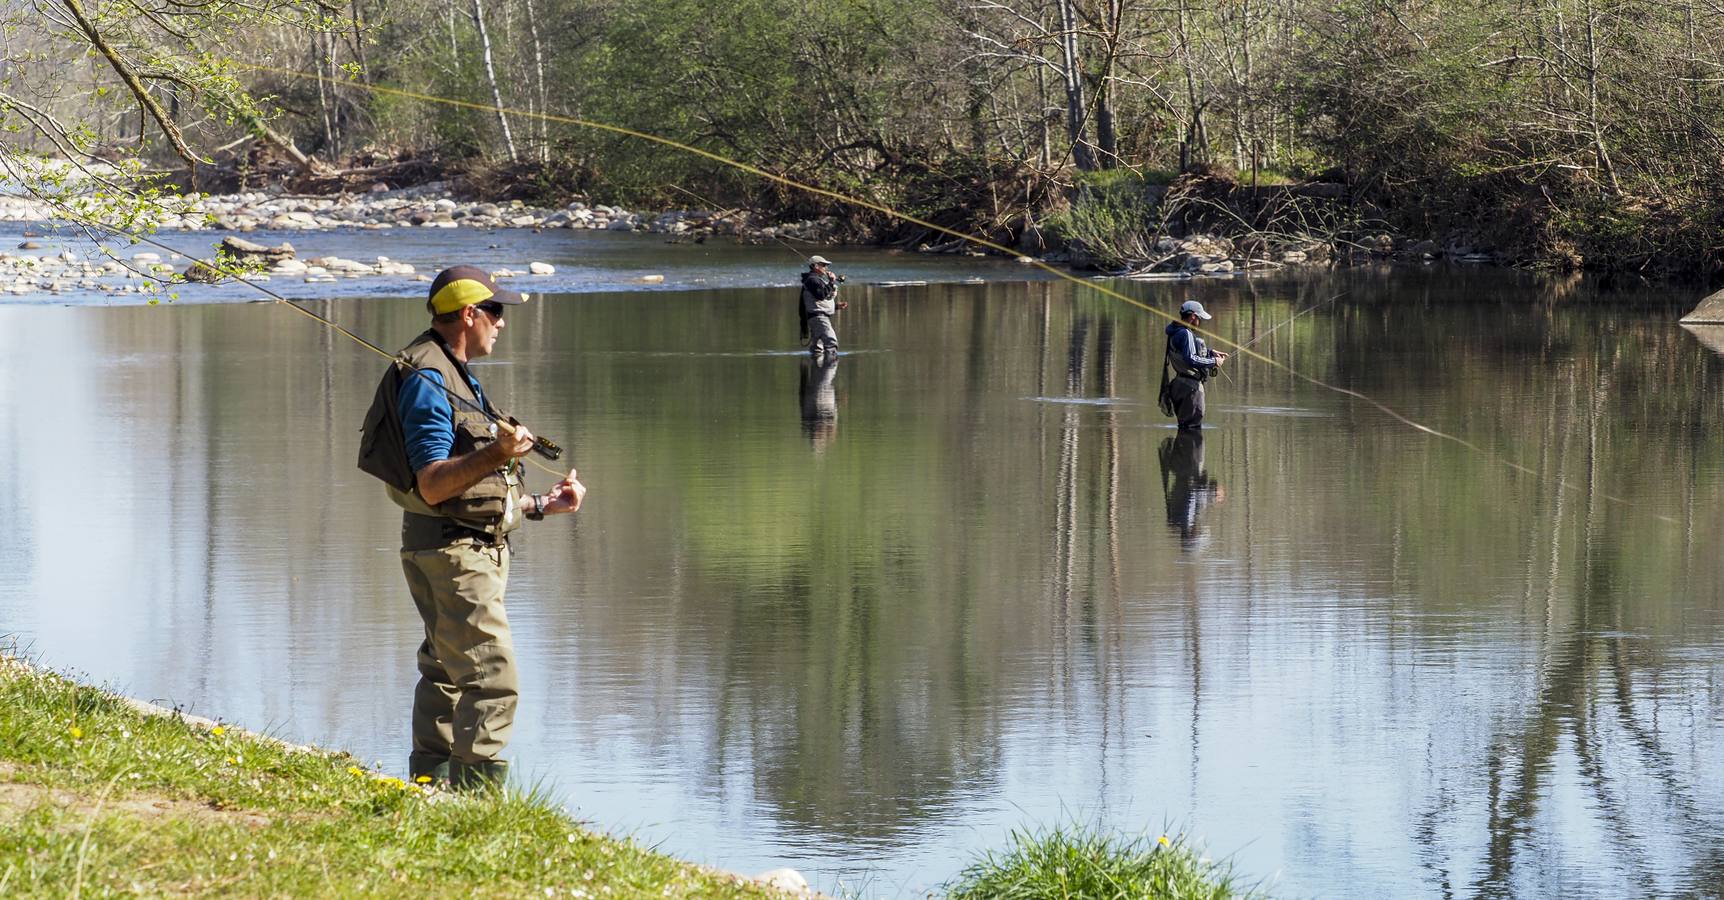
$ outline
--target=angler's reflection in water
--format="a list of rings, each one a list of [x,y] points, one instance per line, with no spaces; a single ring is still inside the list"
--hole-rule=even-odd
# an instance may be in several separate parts
[[[823,453],[836,437],[838,425],[837,418],[838,413],[834,380],[839,364],[838,354],[824,354],[819,357],[803,358],[802,363],[799,393],[802,425],[816,454]]]
[[[1159,450],[1163,486],[1166,502],[1168,527],[1179,536],[1182,548],[1188,551],[1199,550],[1202,544],[1203,530],[1198,521],[1208,507],[1225,501],[1225,489],[1204,468],[1204,438],[1200,432],[1182,431],[1177,435],[1164,440]]]

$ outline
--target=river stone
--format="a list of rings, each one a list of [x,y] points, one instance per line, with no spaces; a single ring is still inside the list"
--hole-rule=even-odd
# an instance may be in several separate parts
[[[287,275],[301,274],[307,272],[309,268],[306,263],[295,259],[283,259],[278,261],[272,266],[271,271],[276,274]]]
[[[278,247],[270,247],[233,236],[227,236],[220,243],[217,248],[235,258],[250,262],[254,259],[269,262],[281,259],[293,258],[296,252],[291,243],[284,242]]]
[[[514,227],[529,227],[537,224],[538,219],[531,215],[521,215],[508,219],[509,224]]]
[[[805,896],[810,895],[811,891],[809,884],[806,880],[797,870],[788,867],[770,870],[757,875],[754,880],[761,882],[779,891]]]
[[[546,276],[554,274],[555,270],[553,266],[549,264],[541,262],[531,262],[529,265],[529,271],[532,275],[541,276]]]
[[[41,249],[41,245],[33,241],[26,240],[18,245],[18,249],[27,250],[32,250]]]

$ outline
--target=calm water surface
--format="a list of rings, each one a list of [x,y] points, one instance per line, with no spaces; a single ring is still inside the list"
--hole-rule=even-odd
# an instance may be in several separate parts
[[[1126,286],[1164,309],[1198,296],[1223,332],[1249,339],[1344,288],[1348,296],[1276,330],[1256,346],[1301,372],[1363,392],[1483,449],[1446,443],[1257,361],[1213,385],[1204,440],[1181,443],[1154,407],[1162,322],[1063,283],[850,290],[837,366],[813,367],[794,350],[793,292],[753,288],[549,296],[514,315],[479,377],[513,413],[570,449],[591,492],[579,518],[527,527],[508,601],[525,675],[513,760],[587,819],[693,859],[745,872],[791,864],[825,888],[903,897],[938,886],[1017,826],[1086,822],[1130,832],[1185,831],[1281,896],[1641,896],[1724,891],[1724,683],[1724,447],[1715,421],[1724,361],[1674,322],[1690,298],[1448,269],[1312,281]],[[0,308],[0,470],[12,488],[0,497],[0,625],[45,660],[131,693],[404,767],[417,622],[396,560],[398,513],[353,465],[357,430],[381,362],[284,310],[243,304],[166,308]],[[321,302],[362,334],[399,346],[423,325],[416,300]]]

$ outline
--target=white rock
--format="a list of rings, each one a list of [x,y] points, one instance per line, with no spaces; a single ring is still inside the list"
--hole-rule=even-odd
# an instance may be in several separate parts
[[[555,273],[555,268],[549,264],[541,262],[533,262],[529,264],[529,270],[532,275],[541,276],[547,276]]]
[[[141,252],[133,255],[131,258],[134,262],[147,263],[152,263],[159,262],[161,258],[160,254],[153,252]]]
[[[757,875],[754,879],[780,891],[806,895],[811,893],[810,887],[804,876],[794,869],[790,868],[777,868]]]

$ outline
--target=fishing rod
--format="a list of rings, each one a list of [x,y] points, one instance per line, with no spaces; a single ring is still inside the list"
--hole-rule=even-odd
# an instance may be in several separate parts
[[[459,395],[426,372],[415,367],[401,355],[393,354],[336,322],[275,291],[245,277],[247,273],[218,262],[186,254],[196,265],[201,265],[220,275],[225,275],[322,324],[331,328],[440,390],[452,403],[486,418],[499,430],[512,435],[523,426],[512,417],[505,417],[481,404],[474,403]],[[37,199],[57,209],[65,219],[86,230],[98,229],[178,255],[180,251],[147,235],[135,233],[101,221],[85,219],[56,200],[31,191]],[[563,447],[543,436],[534,435],[532,452],[554,462],[562,456]],[[560,478],[567,474],[529,458],[529,462],[547,473]]]
[[[1290,324],[1304,315],[1329,304],[1347,295],[1350,291],[1343,291],[1325,300],[1320,302],[1298,312],[1288,319],[1281,322],[1262,333],[1238,346],[1242,349],[1248,348],[1283,327]],[[1217,369],[1227,378],[1228,382],[1232,383],[1231,375],[1223,369]]]
[[[1327,305],[1347,295],[1351,291],[1343,291],[1327,299],[1298,312],[1288,319],[1240,345],[1241,348],[1247,348],[1267,337],[1283,327],[1290,324],[1299,318],[1317,309]]]

